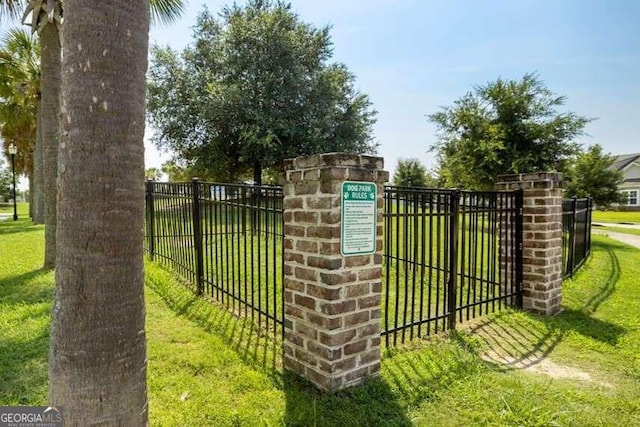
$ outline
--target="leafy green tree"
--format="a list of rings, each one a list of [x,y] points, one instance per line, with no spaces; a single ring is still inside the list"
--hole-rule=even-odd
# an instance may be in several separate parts
[[[7,143],[12,142],[17,146],[20,155],[16,157],[16,172],[31,177],[33,170],[33,152],[35,145],[36,124],[39,99],[39,85],[40,71],[38,55],[39,51],[37,40],[30,36],[28,32],[18,29],[11,29],[0,38],[0,135]]]
[[[6,201],[11,198],[12,188],[12,174],[10,170],[5,166],[2,159],[0,159],[0,201]]]
[[[156,181],[160,180],[160,179],[162,175],[162,171],[158,168],[152,167],[153,168],[149,168],[145,169],[145,180],[149,180]]]
[[[399,159],[394,173],[393,180],[394,185],[398,186],[421,187],[436,187],[436,180],[429,174],[425,166],[421,164],[419,160],[415,158],[409,158],[407,159]]]
[[[591,120],[571,112],[561,113],[556,109],[563,105],[566,98],[555,94],[546,87],[536,74],[526,74],[520,81],[500,79],[482,86],[478,86],[448,107],[428,116],[438,129],[437,141],[431,148],[438,156],[441,173],[446,185],[469,189],[490,189],[498,175],[548,170],[563,171],[572,157],[579,153],[580,147],[574,140],[583,133],[584,126]]]
[[[9,29],[0,40],[0,135],[6,144],[13,142],[18,149],[18,154],[15,158],[16,173],[27,175],[31,190],[30,194],[40,195],[40,187],[34,184],[37,169],[35,159],[37,119],[40,96],[40,81],[39,46],[36,38],[32,37],[28,32],[18,29]]]
[[[172,159],[163,163],[161,167],[161,172],[167,175],[170,182],[184,182],[192,180],[195,177],[202,179],[204,181],[208,181],[212,178],[203,174],[202,171],[196,170],[193,165],[189,165],[185,162],[177,159]]]
[[[194,32],[194,44],[179,54],[169,49],[154,48],[148,82],[148,119],[157,130],[155,142],[159,147],[171,149],[181,161],[217,180],[234,181],[247,172],[253,170],[254,182],[261,183],[263,168],[278,167],[285,158],[321,152],[342,151],[371,154],[377,147],[371,136],[375,114],[367,95],[357,92],[353,86],[354,77],[343,64],[330,63],[331,43],[328,27],[316,29],[303,21],[282,1],[250,0],[245,7],[235,5],[223,9],[218,20],[205,10],[200,14]]]
[[[57,159],[60,130],[60,87],[62,52],[60,30],[63,20],[63,0],[0,0],[0,17],[6,15],[13,18],[17,17],[20,10],[24,10],[23,22],[29,19],[32,32],[38,34],[41,50],[40,108],[37,117],[38,142],[36,149],[36,159],[41,161],[41,167],[37,167],[36,181],[42,181],[44,205],[45,241],[45,268],[53,267],[55,260],[56,214],[58,163]],[[152,20],[163,22],[172,22],[182,13],[184,6],[183,0],[150,0]]]
[[[600,207],[609,207],[611,204],[623,202],[623,198],[618,188],[623,179],[623,175],[621,171],[611,167],[616,159],[609,154],[605,153],[600,145],[597,144],[590,147],[578,156],[574,163],[568,168],[565,174],[565,194],[569,197],[592,197],[594,204]]]

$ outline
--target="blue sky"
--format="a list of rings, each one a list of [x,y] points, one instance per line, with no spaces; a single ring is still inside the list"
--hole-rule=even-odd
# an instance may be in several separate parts
[[[345,64],[357,77],[356,84],[359,90],[369,95],[378,113],[374,133],[387,169],[393,171],[399,157],[416,157],[429,166],[433,165],[433,154],[427,151],[435,139],[435,130],[425,116],[449,104],[479,84],[483,84],[499,77],[517,79],[528,72],[537,72],[551,91],[567,97],[565,110],[596,119],[586,127],[587,136],[579,140],[586,145],[600,143],[608,153],[618,154],[640,152],[640,1],[506,0],[292,0],[292,7],[302,20],[318,26],[330,25],[334,49],[334,60]],[[192,41],[192,25],[205,3],[211,12],[218,12],[227,1],[190,1],[181,20],[173,25],[152,28],[150,42],[181,49]],[[148,166],[159,166],[160,158],[153,148],[147,147]]]

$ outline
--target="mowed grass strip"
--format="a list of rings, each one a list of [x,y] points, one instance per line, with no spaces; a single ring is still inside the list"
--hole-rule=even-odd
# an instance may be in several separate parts
[[[640,211],[606,211],[594,210],[592,214],[592,221],[595,222],[618,223],[631,223],[640,224]]]
[[[606,238],[595,236],[592,256],[573,279],[565,283],[564,313],[551,318],[520,312],[504,312],[482,318],[464,330],[385,351],[381,376],[360,387],[332,394],[321,393],[295,376],[282,373],[278,339],[271,332],[257,330],[249,321],[236,318],[214,304],[194,296],[190,289],[154,263],[146,263],[147,293],[148,375],[151,425],[475,425],[640,425],[640,283],[640,251]],[[49,313],[53,291],[53,273],[41,271],[43,230],[24,221],[19,224],[0,223],[0,302],[0,404],[42,404],[46,403]],[[585,376],[555,376],[522,366],[547,366],[551,363],[569,373],[582,372]],[[522,359],[523,364],[507,362]]]

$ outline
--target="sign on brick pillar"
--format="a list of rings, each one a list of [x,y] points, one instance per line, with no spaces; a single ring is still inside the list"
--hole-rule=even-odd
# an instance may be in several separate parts
[[[530,311],[546,315],[555,314],[561,312],[562,292],[562,205],[563,183],[561,174],[553,172],[532,173],[500,176],[496,185],[496,190],[523,190],[523,308]]]
[[[285,367],[307,379],[323,390],[334,391],[362,383],[366,379],[377,374],[380,367],[380,314],[383,184],[388,181],[389,173],[383,170],[383,160],[379,157],[341,153],[327,153],[297,158],[285,162],[284,190],[284,242],[285,334],[284,351]],[[353,223],[362,218],[362,228]],[[376,197],[373,206],[369,200],[372,194]],[[345,212],[350,223],[343,223]],[[367,233],[375,230],[374,237]],[[345,232],[350,240],[345,242]]]

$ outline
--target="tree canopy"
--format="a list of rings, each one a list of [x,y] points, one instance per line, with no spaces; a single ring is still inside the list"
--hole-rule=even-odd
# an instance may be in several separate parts
[[[594,204],[600,207],[608,207],[612,204],[621,202],[622,198],[618,187],[623,179],[623,175],[621,171],[612,167],[615,158],[609,154],[605,153],[600,145],[597,144],[590,147],[578,156],[576,160],[567,170],[565,174],[565,194],[569,197],[592,197]]]
[[[7,168],[3,161],[0,157],[0,201],[6,201],[12,197],[12,174],[8,167]]]
[[[479,86],[449,106],[429,116],[438,129],[437,142],[430,148],[437,153],[442,177],[446,185],[469,189],[490,189],[498,175],[549,170],[564,171],[572,157],[579,153],[581,147],[574,140],[583,133],[583,129],[590,119],[568,112],[561,113],[556,110],[565,103],[566,98],[555,94],[547,88],[537,74],[526,74],[520,81],[501,79]]]
[[[33,152],[35,145],[37,112],[40,95],[39,86],[40,78],[39,47],[36,39],[31,36],[26,31],[18,29],[10,29],[0,40],[0,135],[7,145],[12,142],[17,146],[19,153],[16,157],[16,172],[20,174],[25,173],[30,175],[33,170]]]
[[[375,115],[368,97],[354,89],[354,77],[343,64],[331,63],[331,42],[328,27],[316,28],[301,21],[288,5],[280,1],[250,0],[246,6],[234,5],[223,9],[218,20],[205,9],[199,16],[194,31],[194,43],[180,54],[167,48],[154,47],[148,81],[148,119],[157,131],[154,141],[157,146],[174,151],[179,163],[199,171],[200,177],[233,181],[253,169],[255,181],[260,181],[263,168],[278,167],[285,158],[320,152],[345,151],[360,153],[374,153],[377,147],[371,136]]]
[[[435,187],[436,185],[435,179],[429,174],[425,166],[416,158],[412,158],[402,159],[401,157],[398,161],[393,177],[393,184],[397,186],[420,187]]]

